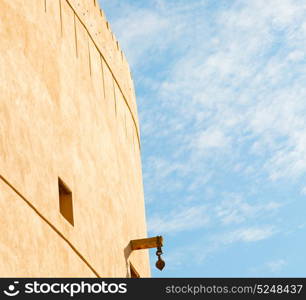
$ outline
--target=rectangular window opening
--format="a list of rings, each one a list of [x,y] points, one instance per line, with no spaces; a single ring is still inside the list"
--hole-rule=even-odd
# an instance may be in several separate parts
[[[72,193],[71,191],[65,183],[59,178],[58,179],[59,201],[60,212],[65,219],[73,226],[74,226],[73,210],[73,206]]]

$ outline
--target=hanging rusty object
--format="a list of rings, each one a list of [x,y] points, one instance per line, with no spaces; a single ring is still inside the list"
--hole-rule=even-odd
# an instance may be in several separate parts
[[[162,270],[165,266],[165,262],[161,257],[162,253],[163,254],[162,250],[163,242],[163,237],[161,236],[155,236],[157,237],[134,240],[131,240],[130,245],[131,243],[131,249],[134,250],[146,249],[153,248],[157,248],[156,254],[158,258],[158,259],[155,265],[160,270]]]

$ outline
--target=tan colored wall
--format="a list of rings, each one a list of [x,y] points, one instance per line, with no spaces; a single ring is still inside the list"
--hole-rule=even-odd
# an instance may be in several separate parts
[[[137,111],[132,80],[127,62],[120,48],[95,0],[0,0],[0,216],[0,276],[15,276],[88,277],[92,276],[111,277],[128,277],[130,261],[142,277],[151,276],[147,250],[131,252],[128,246],[131,239],[144,238],[146,234]],[[68,185],[73,194],[74,216],[74,227],[59,213],[58,176]]]

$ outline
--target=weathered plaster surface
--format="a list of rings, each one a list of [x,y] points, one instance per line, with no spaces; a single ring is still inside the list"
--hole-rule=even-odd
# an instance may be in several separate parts
[[[131,252],[128,246],[130,239],[145,238],[146,234],[140,152],[138,120],[133,84],[127,62],[96,0],[0,0],[0,216],[0,276],[17,276],[88,277],[92,276],[111,277],[129,277],[129,262],[144,277],[150,276],[148,254],[147,250]],[[74,227],[59,213],[58,176],[68,185],[73,196]]]

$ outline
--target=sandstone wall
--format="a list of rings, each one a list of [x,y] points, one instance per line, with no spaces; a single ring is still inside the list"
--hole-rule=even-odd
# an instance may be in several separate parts
[[[96,0],[0,0],[0,216],[0,276],[17,276],[88,277],[92,276],[111,277],[123,277],[130,276],[129,266],[130,262],[142,277],[150,276],[148,251],[130,251],[129,240],[146,237],[138,121],[133,84],[127,62]],[[70,224],[60,212],[59,202],[58,177],[62,179],[72,193],[74,225]]]

